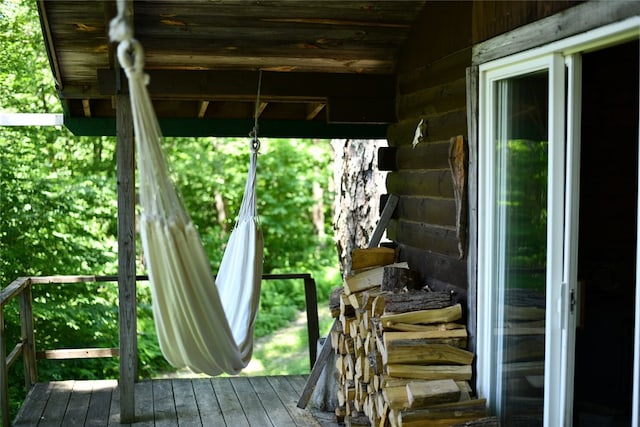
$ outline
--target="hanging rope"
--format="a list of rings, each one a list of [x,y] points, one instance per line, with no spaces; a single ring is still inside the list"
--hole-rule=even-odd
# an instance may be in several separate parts
[[[222,373],[236,374],[249,363],[253,349],[253,328],[259,304],[263,249],[263,239],[258,220],[255,194],[257,150],[252,150],[246,186],[238,219],[229,239],[215,283],[208,259],[199,235],[182,203],[177,186],[171,179],[167,162],[161,147],[162,135],[146,86],[149,80],[144,71],[144,52],[139,42],[133,38],[133,32],[127,21],[125,0],[118,0],[119,15],[111,22],[110,35],[118,43],[118,59],[128,78],[134,128],[136,139],[141,215],[141,239],[152,292],[154,320],[162,353],[174,367],[188,367],[194,371],[215,375]]]
[[[256,152],[259,151],[260,143],[258,137],[258,120],[260,112],[260,101],[262,78],[262,71],[260,68],[258,75],[258,80],[256,100],[254,108],[254,125],[253,129],[250,133],[251,139],[251,150]]]

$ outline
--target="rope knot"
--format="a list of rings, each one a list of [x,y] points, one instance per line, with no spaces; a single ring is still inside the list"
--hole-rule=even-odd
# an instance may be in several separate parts
[[[140,43],[135,39],[125,39],[119,43],[117,51],[119,61],[128,76],[131,78],[141,79],[146,86],[150,80],[148,74],[144,73],[144,52]]]
[[[110,23],[109,35],[111,42],[121,42],[125,40],[133,39],[133,32],[130,25],[129,26],[125,16],[119,15],[112,19]]]

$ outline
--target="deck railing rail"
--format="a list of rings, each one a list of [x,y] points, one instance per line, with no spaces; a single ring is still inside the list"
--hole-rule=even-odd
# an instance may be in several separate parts
[[[114,357],[119,357],[119,348],[46,349],[36,352],[33,311],[32,285],[67,284],[86,282],[117,282],[118,276],[39,276],[35,277],[22,277],[15,280],[6,287],[0,291],[0,406],[2,426],[10,426],[8,370],[22,355],[24,366],[25,387],[28,391],[38,381],[37,360],[48,359],[68,359]],[[311,275],[307,273],[296,273],[292,274],[267,274],[262,276],[262,280],[304,280],[310,368],[315,364],[317,349],[317,341],[319,337],[319,323],[318,318],[316,284]],[[19,340],[7,354],[8,346],[5,330],[5,306],[16,297],[19,301],[19,307],[21,327],[21,335]],[[148,281],[148,276],[136,276],[136,281]]]

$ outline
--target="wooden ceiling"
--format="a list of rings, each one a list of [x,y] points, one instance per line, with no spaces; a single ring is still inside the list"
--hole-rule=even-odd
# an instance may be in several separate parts
[[[399,52],[408,37],[424,5],[425,0],[360,1],[315,0],[156,0],[129,2],[135,36],[145,49],[145,67],[150,76],[149,90],[165,134],[247,135],[255,110],[259,69],[262,73],[259,115],[262,136],[369,137],[382,136],[386,124],[395,121],[395,67]],[[116,1],[38,0],[40,19],[52,70],[65,111],[65,124],[77,134],[112,134],[115,130],[113,97],[119,90],[126,94],[126,78],[114,61],[115,44],[108,40],[109,23],[117,13]]]

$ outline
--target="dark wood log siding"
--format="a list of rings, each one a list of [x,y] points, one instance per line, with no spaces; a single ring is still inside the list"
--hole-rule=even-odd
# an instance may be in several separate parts
[[[473,1],[472,28],[473,43],[478,43],[526,24],[554,14],[582,2],[583,1],[565,0],[558,1]]]
[[[466,299],[468,281],[466,251],[463,259],[458,258],[466,246],[466,233],[456,233],[456,201],[449,159],[449,149],[452,139],[460,135],[469,140],[467,125],[466,69],[472,64],[472,45],[539,19],[555,14],[580,2],[564,0],[560,1],[537,1],[430,2],[426,4],[409,40],[399,56],[396,107],[397,123],[389,127],[387,135],[390,146],[387,153],[381,153],[380,158],[384,160],[384,167],[391,170],[387,178],[387,191],[400,196],[399,205],[388,228],[388,236],[398,244],[400,261],[409,261],[410,266],[419,272],[421,281],[436,289],[452,290],[458,300]],[[414,148],[412,143],[419,120],[426,121],[422,141]],[[474,177],[469,175],[471,185],[475,185]]]
[[[440,197],[453,199],[453,184],[450,171],[446,170],[431,170],[403,171],[401,170],[394,173],[390,173],[387,178],[387,191],[401,196],[411,196]]]
[[[385,166],[393,168],[387,177],[387,191],[400,196],[399,204],[387,230],[388,236],[399,245],[399,257],[419,273],[419,281],[435,290],[453,291],[455,300],[465,300],[467,283],[467,261],[459,259],[460,253],[456,221],[456,202],[449,158],[452,139],[461,134],[466,140],[467,130],[466,103],[466,69],[471,63],[471,2],[436,2],[427,4],[423,15],[399,61],[396,108],[398,122],[389,127],[387,135],[389,143],[388,155],[396,160],[385,159]],[[412,143],[419,120],[424,120],[422,141],[413,148]],[[441,34],[436,41],[432,34]]]

